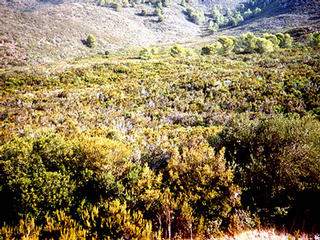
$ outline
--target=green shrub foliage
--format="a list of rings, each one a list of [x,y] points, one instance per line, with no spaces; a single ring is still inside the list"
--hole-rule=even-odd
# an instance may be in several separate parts
[[[292,224],[293,221],[308,221],[311,225],[312,221],[319,222],[319,216],[313,214],[319,210],[319,206],[315,202],[314,197],[319,197],[320,181],[320,166],[319,162],[320,150],[320,139],[318,133],[320,129],[320,122],[309,116],[301,117],[297,115],[290,115],[287,117],[280,115],[251,120],[248,115],[236,115],[230,121],[218,137],[213,137],[211,143],[218,149],[223,146],[227,149],[227,159],[233,165],[237,183],[239,183],[243,190],[243,195],[242,200],[244,205],[250,206],[254,212],[258,212],[263,219],[268,222],[272,219],[281,223],[286,222]],[[305,196],[304,202],[301,202],[300,196]],[[310,215],[302,211],[312,211]],[[294,219],[298,216],[299,219]]]
[[[91,48],[95,48],[96,46],[96,38],[91,34],[89,34],[86,41],[87,46]]]
[[[282,48],[288,48],[292,46],[293,39],[292,38],[289,34],[277,33],[276,36],[280,42],[279,45]]]
[[[282,48],[280,35],[265,34],[260,37],[249,33],[236,37],[224,37],[191,53],[187,47],[176,46],[134,51],[130,57],[116,56],[116,52],[107,58],[76,61],[74,65],[47,69],[43,72],[9,70],[0,74],[2,93],[0,97],[0,196],[3,202],[0,207],[0,239],[170,239],[209,239],[227,231],[232,233],[249,227],[274,225],[319,232],[319,171],[320,61],[319,49],[308,42],[294,48]],[[147,59],[150,53],[153,57],[153,61],[142,61],[136,58]],[[196,55],[198,51],[207,56]]]
[[[188,7],[185,12],[187,16],[190,21],[196,24],[201,24],[203,22],[204,18],[204,12],[201,10],[195,10],[194,8],[190,7]]]
[[[320,32],[314,32],[316,33],[311,33],[307,35],[307,44],[312,47],[317,48],[319,48],[320,46]]]
[[[223,151],[216,153],[208,144],[206,137],[217,132],[216,127],[205,129],[199,128],[192,129],[162,130],[160,132],[146,131],[147,143],[152,139],[159,139],[160,143],[157,152],[167,151],[162,157],[154,159],[147,153],[139,165],[132,163],[132,148],[124,143],[101,137],[80,136],[76,139],[68,139],[53,133],[46,134],[42,133],[35,136],[17,137],[0,147],[1,166],[1,198],[6,200],[7,204],[1,208],[2,221],[17,221],[21,218],[30,217],[39,223],[44,223],[39,228],[42,235],[46,230],[45,224],[47,216],[54,217],[58,209],[79,222],[73,228],[86,229],[88,234],[102,238],[151,239],[155,232],[162,231],[164,236],[169,237],[179,232],[185,236],[189,236],[191,231],[198,236],[206,234],[202,231],[210,226],[202,220],[219,221],[222,227],[226,227],[233,208],[238,204],[240,191],[233,183],[233,175],[230,169],[226,167]],[[161,137],[168,133],[169,141],[161,142]]]
[[[219,51],[221,54],[226,55],[231,53],[234,48],[234,42],[232,38],[224,36],[220,36],[222,37],[219,37],[218,41],[221,45],[221,47]]]

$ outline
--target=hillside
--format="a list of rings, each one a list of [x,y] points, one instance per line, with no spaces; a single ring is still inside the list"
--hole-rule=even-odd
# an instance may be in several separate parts
[[[256,6],[262,8],[262,12],[234,26],[220,27],[218,33],[208,32],[208,24],[211,17],[211,11],[214,6],[221,5],[222,14],[229,6],[233,12],[241,6],[244,10],[250,7],[249,3],[239,6],[243,1],[230,0],[226,1],[211,0],[189,2],[183,7],[180,1],[170,1],[162,10],[163,21],[159,22],[159,17],[153,14],[156,8],[153,3],[143,4],[130,4],[123,7],[119,4],[113,3],[102,7],[100,2],[76,1],[52,1],[20,0],[14,1],[0,0],[0,39],[1,67],[8,65],[27,65],[31,63],[51,63],[55,61],[83,57],[91,55],[102,54],[106,51],[112,52],[139,46],[147,46],[194,40],[207,40],[222,35],[238,35],[244,32],[251,31],[256,33],[285,31],[302,26],[310,28],[307,33],[319,29],[319,1],[298,1],[280,1],[280,3],[271,1],[265,8],[257,1]],[[196,9],[203,18],[197,25],[186,16],[185,11],[188,6]],[[88,48],[84,43],[89,34],[94,35],[97,40],[97,47],[93,49]],[[142,9],[146,10],[147,16],[141,16]],[[116,11],[115,6],[122,7]]]
[[[127,240],[183,239],[238,240],[244,239],[267,240],[318,239],[320,235],[320,48],[319,0],[250,0],[246,1],[186,0],[0,0],[0,239],[21,240],[57,239],[78,240],[118,239]]]
[[[292,47],[289,35],[264,35],[274,40],[287,37],[287,44],[280,43],[270,51],[270,41],[247,34],[240,37],[234,49],[222,45],[233,38],[219,38],[220,45],[213,43],[200,49],[186,49],[178,46],[156,49],[148,60],[148,54],[136,56],[111,56],[107,59],[98,57],[69,62],[67,66],[58,64],[21,71],[10,70],[0,75],[0,194],[0,238],[7,239],[111,239],[239,239],[315,239],[319,236],[320,154],[320,73],[320,33],[315,36],[314,41]],[[264,52],[259,48],[251,49],[247,39],[254,39],[258,43],[268,43]],[[222,48],[215,51],[216,44]]]

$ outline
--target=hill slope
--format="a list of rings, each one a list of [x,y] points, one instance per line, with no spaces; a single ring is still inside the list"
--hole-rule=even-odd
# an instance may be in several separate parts
[[[248,1],[230,0],[226,1],[210,0],[202,0],[190,2],[183,6],[177,1],[169,2],[167,7],[163,7],[163,13],[164,21],[159,22],[158,17],[154,15],[155,7],[151,4],[136,4],[132,7],[122,8],[117,11],[110,7],[102,7],[96,2],[51,0],[47,1],[24,0],[16,1],[0,0],[0,51],[1,57],[0,66],[13,65],[23,65],[33,63],[48,63],[63,59],[82,57],[107,51],[136,46],[146,46],[154,44],[170,43],[198,39],[204,36],[209,39],[217,35],[205,35],[213,6],[220,4],[223,12],[230,7],[234,10],[239,8],[239,4],[244,2],[246,7],[250,7]],[[271,2],[260,14],[246,20],[236,27],[230,27],[220,28],[218,34],[235,35],[249,31],[258,32],[275,31],[302,26],[319,25],[319,12],[315,6],[320,5],[318,0],[314,1],[299,1],[298,6],[296,1],[283,0],[278,3]],[[192,23],[185,15],[185,9],[189,6],[204,12],[205,19],[199,24]],[[97,48],[92,50],[83,43],[89,34],[93,34],[97,40]],[[142,9],[146,10],[147,16],[140,16]],[[258,0],[256,5],[261,7]]]

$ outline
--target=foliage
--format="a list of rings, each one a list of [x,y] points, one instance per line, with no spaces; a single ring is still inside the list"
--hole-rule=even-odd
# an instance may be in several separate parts
[[[147,142],[168,134],[169,142],[160,143],[158,150],[162,152],[166,151],[169,156],[169,161],[165,167],[152,170],[145,164],[140,167],[131,163],[130,158],[133,154],[130,147],[122,143],[101,137],[88,137],[69,140],[54,134],[45,135],[41,134],[33,138],[26,137],[14,139],[1,147],[1,197],[7,200],[7,205],[1,209],[3,216],[12,217],[6,220],[17,220],[21,217],[30,216],[38,222],[47,224],[39,227],[41,234],[63,230],[63,226],[67,226],[59,216],[56,225],[50,216],[54,216],[57,209],[63,214],[66,212],[74,216],[66,219],[70,224],[70,231],[80,231],[88,229],[81,234],[91,234],[92,236],[133,239],[150,239],[152,232],[151,220],[156,230],[162,231],[161,226],[166,226],[172,233],[184,231],[183,226],[189,227],[189,223],[195,223],[190,230],[201,235],[199,225],[202,218],[221,221],[222,226],[226,226],[228,218],[232,209],[237,203],[239,199],[234,197],[234,192],[240,192],[232,183],[232,171],[226,168],[223,152],[216,154],[206,141],[206,137],[217,132],[216,127],[205,129],[200,127],[193,129],[164,129],[159,132],[146,130]],[[181,207],[188,208],[184,211],[192,211],[192,215],[185,216],[186,212],[181,212]],[[150,162],[151,166],[162,164],[162,162]],[[80,219],[79,223],[74,222],[73,218]],[[73,213],[72,209],[78,209],[77,213]],[[94,204],[92,209],[89,203]],[[160,226],[156,225],[160,220]],[[91,214],[87,215],[90,209]]]
[[[89,34],[86,41],[87,46],[91,48],[95,48],[96,46],[96,41],[95,37],[91,34]]]
[[[253,14],[250,8],[248,9],[244,12],[244,18],[250,18]]]
[[[116,2],[115,1],[112,5],[112,8],[117,11],[118,11],[118,12],[122,10],[122,5],[120,3]]]
[[[273,52],[274,51],[274,47],[273,43],[269,40],[264,38],[257,38],[256,41],[257,50],[256,50],[257,52],[262,54],[265,53]]]
[[[148,60],[152,58],[152,54],[151,51],[148,50],[150,49],[144,48],[139,52],[139,58],[143,60]]]
[[[307,35],[307,44],[312,47],[317,48],[319,48],[320,46],[320,32],[313,32],[315,33],[311,33]]]
[[[253,14],[256,15],[260,13],[261,11],[261,9],[257,7],[257,9],[256,7],[253,11]]]
[[[166,19],[165,18],[161,13],[158,17],[158,22],[162,22]]]
[[[300,117],[296,115],[290,115],[287,117],[280,115],[272,116],[261,119],[250,120],[248,115],[238,115],[231,119],[218,138],[213,138],[211,143],[218,148],[222,146],[226,147],[227,151],[227,158],[233,165],[236,178],[243,190],[243,204],[251,207],[253,211],[258,212],[262,218],[269,222],[271,217],[274,221],[289,222],[287,217],[292,217],[301,214],[306,209],[313,211],[318,211],[318,206],[314,201],[313,197],[318,196],[320,187],[320,167],[319,163],[320,149],[319,138],[318,134],[320,127],[319,122],[310,116]],[[312,214],[301,216],[307,221],[319,221],[319,217]],[[305,196],[304,203],[300,202],[299,197],[301,194]],[[305,202],[309,202],[308,206],[304,205]],[[302,219],[296,219],[296,221],[302,221]]]
[[[215,5],[212,11],[212,17],[214,21],[218,24],[218,26],[224,25],[226,22],[226,20],[223,14],[221,13],[220,12],[219,8]]]
[[[214,46],[210,45],[207,45],[201,48],[201,55],[211,55],[215,53],[216,53],[216,48]]]
[[[256,42],[257,42],[257,38],[256,37],[253,33],[249,32],[245,34],[241,34],[239,40],[237,41],[236,52],[241,53],[254,53],[257,47]]]
[[[175,45],[171,48],[170,49],[170,55],[173,57],[184,57],[186,54],[186,50],[182,47],[179,45]]]
[[[147,14],[147,12],[145,8],[144,7],[141,11],[140,15],[142,16],[146,16]]]
[[[204,18],[204,12],[201,10],[195,10],[194,8],[190,7],[188,7],[185,12],[187,16],[190,20],[192,22],[196,24],[201,24],[203,22]]]
[[[278,48],[280,43],[280,41],[277,37],[277,36],[272,34],[266,33],[265,33],[261,36],[264,38],[271,41],[274,47],[274,48]]]
[[[280,42],[279,45],[282,48],[288,48],[292,46],[293,39],[292,38],[289,34],[277,33],[276,36]]]
[[[154,15],[159,17],[162,16],[163,12],[162,12],[161,8],[157,7],[156,9],[155,7],[154,14]]]
[[[208,30],[209,30],[211,34],[218,32],[219,28],[219,26],[216,22],[215,24],[212,20],[210,20],[208,26]]]
[[[220,53],[224,55],[230,54],[234,48],[234,42],[232,38],[224,36],[220,36],[222,37],[219,37],[218,41],[221,45],[221,48],[219,50]]]
[[[193,238],[204,239],[217,236],[222,231],[234,232],[260,225],[276,224],[308,229],[319,222],[317,212],[319,192],[319,124],[320,104],[319,53],[317,48],[299,47],[284,49],[279,48],[272,52],[259,53],[259,44],[267,41],[275,48],[276,38],[266,34],[261,38],[248,34],[243,37],[227,37],[197,50],[210,55],[185,57],[190,50],[179,46],[166,46],[148,50],[155,58],[151,61],[137,61],[138,51],[130,58],[114,56],[77,62],[73,65],[58,69],[48,68],[45,72],[19,71],[6,72],[0,75],[2,91],[0,98],[0,196],[5,203],[0,208],[1,238],[66,239],[128,239]],[[239,48],[248,48],[253,53],[245,53]]]
[[[231,22],[233,26],[237,26],[240,22],[244,21],[244,19],[240,12],[236,11],[232,17],[230,18],[230,22]]]

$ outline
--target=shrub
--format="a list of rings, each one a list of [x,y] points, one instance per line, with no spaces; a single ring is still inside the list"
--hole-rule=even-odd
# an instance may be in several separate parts
[[[311,33],[307,35],[307,44],[312,47],[316,48],[320,47],[320,32],[314,32],[316,33]]]
[[[230,20],[233,26],[237,26],[240,22],[244,21],[244,20],[240,12],[236,11],[232,17],[231,16]]]
[[[214,46],[210,45],[207,45],[201,48],[201,55],[214,55],[212,54],[216,53],[216,48]]]
[[[319,222],[319,216],[312,216],[303,215],[303,211],[306,209],[317,212],[318,206],[312,198],[319,196],[320,182],[320,167],[319,163],[320,149],[320,139],[318,135],[320,128],[320,123],[311,116],[300,117],[296,115],[291,115],[287,117],[279,115],[264,118],[260,120],[256,119],[250,120],[247,115],[236,115],[227,125],[220,135],[216,138],[211,139],[211,145],[217,148],[226,147],[226,153],[227,159],[234,167],[234,173],[236,177],[236,182],[239,183],[243,190],[243,196],[242,200],[243,204],[258,214],[268,222],[272,219],[280,223],[285,219],[290,226],[288,216],[295,217],[301,214],[299,221],[302,221],[301,217],[312,223],[310,218],[314,217],[314,221]],[[300,202],[299,197],[305,197],[304,203]],[[305,202],[310,202],[305,206]]]
[[[273,52],[274,50],[273,43],[271,41],[264,38],[257,38],[256,40],[257,52],[262,54],[265,53]]]
[[[226,55],[231,53],[234,48],[235,44],[234,46],[234,42],[231,38],[224,36],[220,36],[222,37],[219,37],[218,41],[221,45],[222,46],[220,50],[219,51],[220,54]]]
[[[208,30],[209,30],[211,34],[216,33],[219,29],[219,25],[216,23],[215,23],[211,20],[210,19],[208,26]]]
[[[248,33],[240,35],[239,39],[238,40],[236,45],[236,49],[235,49],[237,53],[253,53],[256,51],[257,47],[256,43],[257,39],[255,35],[253,33],[249,32]]]
[[[288,48],[292,46],[293,39],[289,34],[277,33],[276,36],[278,39],[280,43],[279,44],[280,48]]]
[[[106,50],[104,53],[104,57],[107,58],[111,57],[110,56],[110,51]]]
[[[112,8],[117,11],[118,11],[118,12],[122,10],[122,5],[120,3],[116,2],[115,1],[112,5]]]
[[[219,8],[216,6],[214,6],[212,13],[212,17],[215,22],[220,26],[225,25],[226,21],[225,17],[224,17],[222,13],[221,15]]]
[[[142,16],[146,16],[147,14],[147,12],[145,8],[144,7],[141,11],[140,15]]]
[[[169,6],[170,0],[162,0],[162,3],[163,7],[168,7]]]
[[[226,166],[223,150],[217,153],[208,145],[207,137],[217,132],[217,128],[213,127],[204,128],[200,127],[193,128],[179,128],[167,131],[169,138],[161,147],[161,142],[158,149],[160,154],[157,158],[153,157],[147,161],[155,171],[145,168],[142,172],[140,184],[141,188],[136,187],[131,191],[143,197],[144,203],[140,206],[148,206],[150,219],[158,219],[157,225],[164,226],[165,237],[169,238],[179,231],[181,237],[188,238],[192,233],[202,239],[207,235],[211,235],[221,230],[218,228],[226,228],[233,209],[239,202],[240,190],[233,184],[233,180],[231,169]],[[164,129],[160,132],[153,132],[149,135],[155,140],[155,136],[164,136]],[[168,143],[173,145],[167,151]],[[206,233],[204,229],[209,230]]]
[[[0,183],[1,187],[0,195],[2,199],[6,199],[7,203],[6,207],[0,209],[3,220],[8,217],[12,220],[16,220],[22,216],[30,215],[38,220],[43,220],[47,212],[52,212],[58,209],[63,209],[68,210],[74,200],[73,195],[76,187],[75,182],[71,180],[70,175],[65,171],[70,162],[71,154],[71,145],[58,136],[50,135],[33,140],[29,138],[15,138],[0,148],[0,167],[2,175]]]
[[[122,0],[122,5],[124,8],[128,8],[130,5],[128,0]]]
[[[248,9],[244,12],[244,18],[250,18],[253,14],[250,8]]]
[[[266,33],[261,36],[266,39],[271,41],[274,47],[274,48],[278,48],[280,43],[280,41],[277,37],[276,35]]]
[[[190,20],[192,22],[197,24],[201,24],[203,22],[204,18],[204,12],[202,10],[198,10],[198,11],[191,7],[188,7],[186,10],[186,14]]]
[[[91,34],[89,34],[86,41],[87,46],[91,48],[95,48],[96,46],[96,41],[95,37]]]
[[[165,19],[163,15],[161,13],[158,17],[158,22],[163,22]]]
[[[229,8],[227,8],[226,11],[226,15],[227,17],[231,17],[232,15],[232,10]]]
[[[162,16],[162,12],[161,8],[157,7],[156,9],[155,7],[154,14],[154,15],[160,17],[158,16]]]
[[[185,49],[179,45],[174,45],[170,50],[170,55],[173,57],[185,57],[186,53]]]
[[[257,7],[257,9],[256,7],[253,11],[253,14],[256,15],[260,13],[261,11],[261,9]]]
[[[143,48],[139,53],[139,58],[143,60],[148,60],[152,58],[152,54],[147,48]]]

